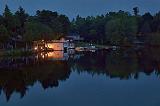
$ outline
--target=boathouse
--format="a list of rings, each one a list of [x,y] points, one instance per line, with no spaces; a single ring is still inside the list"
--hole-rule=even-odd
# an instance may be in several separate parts
[[[34,50],[37,51],[62,51],[72,48],[74,48],[74,43],[67,40],[64,39],[66,38],[61,38],[60,40],[56,40],[44,41],[45,40],[34,41]]]

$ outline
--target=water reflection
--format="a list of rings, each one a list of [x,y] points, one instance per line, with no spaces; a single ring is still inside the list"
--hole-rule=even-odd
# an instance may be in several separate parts
[[[140,73],[144,73],[146,75],[151,75],[151,72],[152,73],[156,74],[158,78],[160,74],[160,50],[156,48],[144,48],[139,50],[135,49],[121,49],[114,51],[107,51],[87,52],[75,53],[75,51],[73,50],[66,53],[62,51],[58,51],[46,53],[41,53],[37,55],[28,57],[5,58],[1,58],[0,61],[0,91],[5,93],[8,102],[11,96],[14,92],[18,92],[23,98],[26,94],[26,91],[37,82],[39,82],[42,86],[45,89],[49,88],[58,87],[60,81],[64,81],[69,78],[72,71],[75,71],[81,73],[86,72],[94,76],[94,75],[98,75],[102,74],[107,76],[105,77],[113,78],[117,78],[125,80],[134,79],[139,79],[139,75]]]
[[[28,58],[27,57],[25,61],[22,60],[21,63],[17,63],[20,60],[18,59],[10,60],[12,64],[10,67],[5,67],[0,69],[0,90],[4,92],[6,96],[7,101],[9,101],[10,98],[13,93],[16,92],[20,93],[22,99],[26,94],[27,89],[28,91],[29,86],[33,86],[37,81],[41,84],[44,89],[56,87],[58,87],[60,81],[68,79],[71,71],[70,72],[70,68],[67,62],[67,61],[57,61],[41,60],[37,60],[33,58],[32,59]],[[12,63],[15,62],[17,62],[16,66]],[[26,62],[26,60],[28,61],[30,62]]]
[[[156,48],[145,48],[141,50],[127,49],[114,51],[104,52],[104,51],[93,53],[86,53],[85,56],[81,57],[80,59],[75,61],[74,69],[75,67],[79,72],[88,71],[86,72],[93,74],[91,75],[98,74],[104,74],[109,77],[112,78],[128,79],[133,78],[138,79],[138,74],[142,72],[146,74],[147,75],[149,75],[154,72],[158,75],[159,75],[160,57],[158,54],[160,53],[160,50]]]
[[[37,54],[36,58],[37,56],[37,59],[41,59],[54,60],[69,60],[69,58],[74,58],[75,52],[75,50],[73,49],[68,50],[67,52],[61,51],[47,52],[42,52],[38,54]]]

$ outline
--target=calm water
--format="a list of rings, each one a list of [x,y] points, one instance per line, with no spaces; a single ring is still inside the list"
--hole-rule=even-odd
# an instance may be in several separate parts
[[[145,48],[140,50],[136,49],[125,49],[93,52],[77,53],[73,51],[69,51],[68,53],[64,53],[60,51],[49,53],[43,53],[33,56],[27,57],[5,58],[0,58],[0,105],[3,106],[69,106],[160,106],[160,48]]]

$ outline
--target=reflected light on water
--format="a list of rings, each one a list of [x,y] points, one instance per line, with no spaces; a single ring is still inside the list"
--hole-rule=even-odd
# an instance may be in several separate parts
[[[45,59],[49,60],[47,59],[51,60],[49,59],[58,60],[67,60],[70,54],[70,52],[68,53],[69,52],[65,53],[63,52],[65,51],[55,51],[53,52],[44,52],[37,54],[36,58],[39,59]],[[71,51],[71,53],[72,53],[72,52]]]
[[[49,59],[62,59],[64,56],[63,51],[54,51],[56,52],[51,52],[47,53]]]

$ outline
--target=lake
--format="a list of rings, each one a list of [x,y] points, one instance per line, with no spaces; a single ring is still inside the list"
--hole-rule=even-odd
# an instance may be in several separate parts
[[[76,52],[73,50],[71,50],[66,53],[62,51],[58,51],[47,53],[42,53],[35,55],[27,57],[16,57],[0,58],[0,105],[3,106],[160,106],[160,52],[160,48],[129,48],[131,49],[121,48],[123,49],[111,50],[102,50],[90,52]]]

